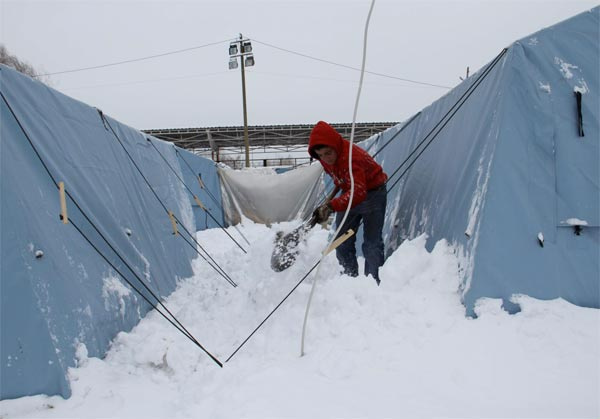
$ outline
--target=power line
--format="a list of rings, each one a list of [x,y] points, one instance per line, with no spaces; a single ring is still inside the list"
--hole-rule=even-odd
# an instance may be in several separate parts
[[[154,309],[173,326],[203,351],[216,363],[221,367],[224,365],[202,345],[183,325],[172,313],[161,300],[159,296],[155,293],[151,289],[107,239],[97,226],[93,223],[88,215],[83,210],[79,204],[69,192],[65,190],[66,195],[73,203],[85,219],[114,253],[123,263],[140,283],[150,294],[157,302],[157,304],[153,303],[147,296],[126,277],[90,239],[71,218],[70,223],[92,247],[125,281],[129,285]],[[59,184],[35,146],[29,134],[25,129],[12,107],[2,92],[0,90],[0,96],[8,108],[14,119],[55,186],[58,188]],[[159,309],[159,304],[169,315],[168,317],[163,311]]]
[[[508,50],[505,48],[494,59],[489,65],[467,89],[462,95],[438,122],[434,127],[417,145],[403,162],[396,169],[386,182],[386,186],[390,181],[409,160],[418,152],[412,161],[387,190],[388,192],[396,186],[398,182],[414,164],[431,144],[478,87],[505,54]],[[308,276],[320,263],[321,263],[322,259],[321,257],[288,293],[264,319],[235,350],[225,361],[227,364],[236,354],[248,341],[266,322]],[[421,114],[420,112],[403,125],[400,132]],[[391,141],[397,137],[398,132],[380,149],[386,147]],[[419,151],[417,150],[424,144],[426,145]]]
[[[109,87],[117,87],[130,86],[151,83],[168,81],[185,80],[230,74],[229,70],[219,72],[207,73],[183,76],[165,77],[152,79],[138,80],[101,84],[70,87],[65,87],[60,90],[64,91],[70,91],[90,89],[95,89]],[[330,81],[342,83],[355,83],[355,80],[323,77],[307,75],[293,74],[259,71],[253,69],[246,72],[250,74],[261,75],[299,79]],[[366,81],[365,84],[373,85],[398,87],[399,86],[405,87],[407,86],[394,83],[388,83],[372,82]],[[415,88],[428,88],[432,86],[419,85]]]
[[[229,39],[211,43],[172,51],[133,59],[99,65],[60,71],[56,72],[39,74],[35,75],[36,78],[84,71],[103,68],[147,60],[186,52],[211,46],[222,44],[231,41]],[[265,46],[309,59],[352,70],[359,71],[361,70],[358,68],[335,62],[284,48],[271,44],[257,40],[253,38],[253,41]],[[436,84],[409,79],[384,74],[365,70],[365,72],[374,75],[420,85],[448,89],[452,88],[449,86]],[[158,79],[141,81],[141,83],[156,81],[173,80],[197,76],[188,76],[184,77],[179,77]],[[116,83],[114,86],[140,83],[137,81],[127,83]],[[209,74],[204,74],[201,76],[212,75],[216,75],[221,73],[213,73]],[[102,87],[111,86],[110,84]],[[95,87],[100,87],[102,86],[92,86]]]
[[[229,41],[228,39],[220,41],[202,45],[168,52],[134,59],[127,60],[106,64],[95,66],[81,68],[61,71],[57,72],[41,74],[36,75],[35,77],[49,76],[61,74],[77,72],[101,68],[135,62],[156,58],[171,55],[190,51],[210,46],[221,44]]]
[[[252,38],[252,41],[266,46],[286,52],[306,58],[345,68],[350,69],[357,71],[361,71],[361,69],[354,67],[319,58],[287,49],[263,42]],[[384,74],[365,70],[365,73],[367,73],[379,76],[403,81],[423,85],[447,89],[453,88],[449,86],[435,84],[413,80]]]
[[[268,75],[272,76],[302,79],[329,81],[344,83],[356,83],[356,80],[344,79],[306,75],[280,73],[259,71],[254,69],[248,71],[249,74]],[[383,86],[404,87],[408,86],[390,82],[389,83],[365,81],[364,84]],[[410,87],[423,88],[428,88],[432,86],[421,86],[412,86]]]
[[[227,71],[222,71],[220,72],[206,73],[193,75],[151,79],[141,80],[137,80],[126,82],[121,82],[102,84],[84,86],[70,87],[63,88],[60,90],[76,90],[89,89],[109,87],[126,86],[149,83],[166,81],[181,80],[195,78],[206,77],[220,75],[230,73]]]

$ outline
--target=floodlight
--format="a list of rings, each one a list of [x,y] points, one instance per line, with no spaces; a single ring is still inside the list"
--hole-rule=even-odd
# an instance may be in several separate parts
[[[253,55],[249,55],[245,57],[245,66],[254,66],[255,62],[254,57]]]
[[[238,53],[238,48],[237,43],[231,43],[229,47],[229,55],[234,55]]]
[[[229,69],[234,69],[238,68],[238,62],[236,58],[235,57],[231,57],[229,63]]]
[[[244,53],[248,53],[252,52],[252,46],[250,41],[244,41],[242,45],[242,52]]]

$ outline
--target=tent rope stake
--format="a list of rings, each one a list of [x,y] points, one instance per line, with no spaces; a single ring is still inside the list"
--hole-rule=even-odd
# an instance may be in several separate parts
[[[168,215],[172,225],[173,233],[174,235],[178,235],[179,234],[177,226],[177,221],[176,221],[172,211],[170,210],[168,210]]]
[[[224,213],[224,210],[221,204],[216,198],[210,190],[205,185],[203,181],[200,173],[196,174],[193,169],[187,161],[183,156],[177,149],[174,145],[173,147],[175,152],[181,159],[190,171],[198,180],[201,189],[205,191],[218,208]],[[232,225],[238,233],[244,240],[251,247],[251,244],[248,240],[238,228],[236,225]]]
[[[479,77],[440,120],[435,126],[414,149],[409,155],[399,166],[390,177],[387,182],[395,175],[399,172],[399,171],[417,151],[416,150],[424,143],[437,127],[441,126],[437,133],[432,137],[430,142],[426,146],[415,158],[408,168],[399,175],[399,179],[388,188],[388,192],[392,190],[400,179],[406,174],[408,170],[437,136],[455,114],[466,101],[487,75],[507,51],[506,47],[499,54]],[[235,350],[224,362],[229,362],[233,357],[246,343],[265,323],[274,313],[289,297],[298,287],[320,264],[322,260],[318,260],[310,269],[266,317],[251,333]],[[444,124],[443,121],[449,116],[448,120]],[[417,114],[409,123],[413,121],[419,114]],[[390,144],[388,141],[385,145]],[[455,111],[451,114],[454,109]]]
[[[65,186],[63,181],[59,181],[59,195],[61,212],[60,213],[60,219],[62,220],[63,224],[68,224],[69,221],[67,212],[67,208],[65,192]]]
[[[203,351],[218,365],[222,368],[223,364],[219,360],[201,345],[198,341],[171,312],[156,294],[150,288],[144,281],[106,238],[85,212],[82,209],[78,203],[64,186],[62,181],[66,202],[66,196],[70,199],[81,214],[90,225],[99,235],[108,246],[127,268],[150,295],[156,300],[157,304],[154,303],[119,270],[108,258],[87,236],[71,218],[70,223],[79,233],[83,238],[109,266],[115,270],[123,280],[155,310],[174,327]],[[30,136],[23,126],[21,122],[9,102],[0,90],[0,95],[14,118],[20,129],[26,138],[40,162],[56,188],[60,190],[60,186],[44,160],[35,146]],[[170,317],[167,316],[158,306],[162,307]]]
[[[165,212],[168,214],[169,210],[158,195],[129,152],[121,140],[104,114],[99,111],[98,113],[100,117],[106,124],[117,141],[121,146],[132,163],[142,178]],[[192,240],[198,247],[204,251],[209,259],[216,265],[219,266],[210,255],[187,229],[173,213],[174,219],[178,222],[182,229]],[[209,263],[210,266],[222,276],[228,282],[234,287],[238,286],[227,274],[223,275],[224,271],[222,268],[217,269],[213,264]],[[185,241],[190,244],[193,250],[205,260],[208,260],[200,252],[200,251],[186,240]],[[178,236],[184,238],[183,234],[179,234]]]
[[[199,202],[198,198],[195,195],[167,160],[164,156],[158,149],[154,143],[151,139],[147,137],[147,140],[174,174],[179,181],[197,202]],[[244,253],[248,252],[231,236],[220,222],[200,203],[199,205],[211,218],[228,236]]]

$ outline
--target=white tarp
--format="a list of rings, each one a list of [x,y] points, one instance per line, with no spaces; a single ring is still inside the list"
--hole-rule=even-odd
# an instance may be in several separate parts
[[[239,223],[242,215],[255,222],[267,224],[308,217],[312,212],[323,194],[324,186],[322,179],[323,170],[320,164],[315,164],[305,167],[301,167],[278,175],[273,169],[251,169],[234,170],[227,167],[221,167],[217,170],[222,180],[223,206],[227,221],[231,224]]]

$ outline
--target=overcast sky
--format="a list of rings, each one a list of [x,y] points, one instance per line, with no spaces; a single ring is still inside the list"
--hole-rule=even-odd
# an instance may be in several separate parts
[[[240,69],[228,70],[228,44],[240,33],[253,40],[256,65],[246,72],[249,125],[312,123],[322,119],[331,122],[351,122],[360,72],[279,50],[273,46],[352,67],[360,67],[364,26],[371,0],[351,1],[126,1],[54,1],[0,0],[0,40],[10,51],[42,72],[51,73],[129,60],[219,42],[214,45],[149,60],[47,77],[53,87],[68,95],[98,108],[122,122],[139,129],[234,125],[243,125]],[[597,1],[570,0],[554,1],[425,1],[377,0],[370,23],[367,57],[367,70],[395,77],[448,87],[457,85],[469,66],[472,72],[480,68],[511,42],[598,5]],[[448,89],[412,83],[391,78],[366,74],[357,119],[365,122],[403,121],[445,93]]]

